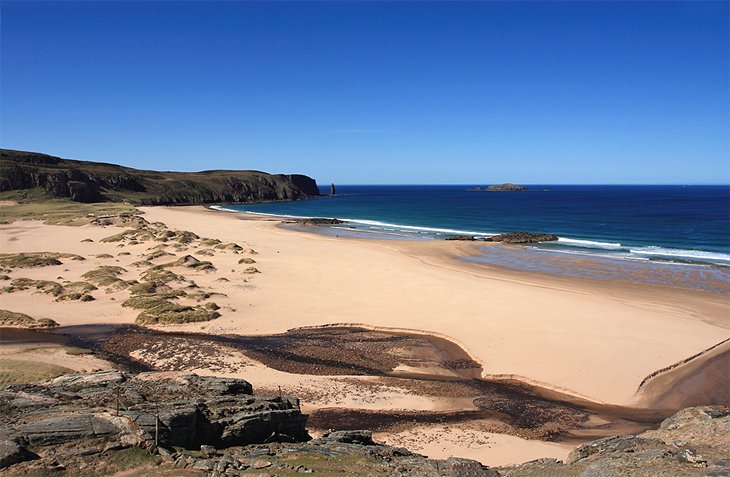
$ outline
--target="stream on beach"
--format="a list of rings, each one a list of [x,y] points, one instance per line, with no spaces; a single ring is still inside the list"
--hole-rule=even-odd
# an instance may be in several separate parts
[[[396,432],[426,424],[477,424],[485,431],[506,433],[544,441],[578,442],[616,434],[634,434],[656,426],[676,409],[640,408],[600,404],[560,392],[515,381],[481,378],[482,368],[459,346],[445,339],[429,335],[340,326],[294,329],[282,334],[253,336],[168,332],[128,325],[63,326],[52,332],[6,329],[0,330],[0,344],[42,342],[57,342],[91,349],[99,356],[128,371],[182,371],[206,367],[211,358],[217,360],[221,347],[233,355],[238,352],[275,370],[302,375],[360,378],[358,386],[372,387],[369,392],[377,393],[381,386],[397,387],[412,395],[472,402],[471,409],[464,409],[462,405],[437,411],[348,409],[320,406],[311,411],[308,424],[311,429],[368,429],[384,432]],[[154,349],[159,360],[154,364],[136,359],[138,351]],[[298,395],[306,405],[308,395]],[[224,366],[217,370],[226,375]]]

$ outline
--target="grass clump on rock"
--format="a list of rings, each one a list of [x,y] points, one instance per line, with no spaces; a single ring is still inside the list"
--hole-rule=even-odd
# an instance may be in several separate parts
[[[0,326],[9,327],[13,327],[35,329],[44,329],[57,327],[58,323],[53,320],[46,318],[35,319],[28,315],[22,313],[14,312],[7,310],[0,310]]]

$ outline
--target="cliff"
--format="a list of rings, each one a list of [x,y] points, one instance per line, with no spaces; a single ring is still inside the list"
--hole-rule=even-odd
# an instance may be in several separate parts
[[[50,197],[68,198],[78,202],[129,202],[136,205],[185,205],[228,202],[247,202],[300,199],[320,195],[314,179],[303,175],[274,175],[256,171],[236,171],[216,170],[197,172],[163,172],[140,170],[112,164],[71,160],[39,153],[1,149],[0,154],[0,192],[7,191],[40,188]]]

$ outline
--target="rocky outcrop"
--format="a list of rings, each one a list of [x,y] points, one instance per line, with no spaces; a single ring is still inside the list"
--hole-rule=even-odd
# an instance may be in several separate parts
[[[377,475],[433,477],[499,477],[499,473],[473,460],[451,457],[444,460],[430,459],[405,449],[374,443],[370,437],[370,431],[344,431],[330,433],[305,444],[286,444],[274,446],[254,446],[217,453],[206,449],[203,458],[176,452],[165,458],[177,468],[205,471],[209,475],[248,475],[252,472],[266,472],[262,475],[289,475],[293,473],[335,475]],[[357,469],[356,474],[349,471],[350,465]],[[312,468],[300,464],[304,459]]]
[[[304,219],[298,219],[287,221],[285,223],[290,223],[309,226],[322,226],[342,224],[346,222],[344,221],[333,218],[306,218]]]
[[[529,188],[511,183],[505,183],[501,184],[492,185],[485,187],[474,187],[466,189],[469,191],[477,191],[479,192],[484,191],[488,191],[492,192],[497,191],[525,191],[529,190]]]
[[[510,243],[514,244],[533,243],[552,241],[558,240],[558,236],[551,234],[545,234],[525,232],[513,232],[509,233],[496,235],[490,237],[466,235],[459,235],[447,236],[444,240],[457,241],[476,241],[499,242]]]
[[[297,399],[285,396],[267,397],[254,396],[251,385],[244,380],[180,375],[167,376],[156,373],[144,373],[133,377],[117,370],[93,373],[66,375],[44,384],[12,384],[0,393],[0,437],[21,447],[23,452],[61,444],[94,443],[103,446],[112,442],[125,446],[142,446],[165,445],[193,449],[205,444],[221,447],[259,443],[271,438],[301,441],[309,439],[305,428],[306,416],[301,413]]]
[[[534,243],[552,241],[558,241],[558,236],[553,234],[547,234],[524,232],[511,232],[513,233],[500,234],[486,238],[485,241],[517,244],[528,243]]]
[[[527,187],[521,186],[511,183],[502,183],[504,184],[491,185],[487,187],[486,191],[524,191],[529,190]]]
[[[730,448],[730,409],[723,407],[686,408],[665,420],[657,430],[650,430],[636,436],[614,436],[587,443],[578,447],[570,454],[566,463],[550,459],[542,459],[517,466],[498,469],[504,477],[534,477],[548,475],[565,475],[607,477],[631,477],[680,476],[695,477],[717,475],[726,475]]]
[[[304,175],[273,175],[257,171],[206,171],[194,173],[145,171],[109,164],[69,160],[43,154],[2,149],[0,153],[0,191],[42,188],[49,197],[63,197],[80,202],[125,201],[140,205],[172,205],[218,203],[223,202],[247,202],[300,199],[320,194],[314,180]]]

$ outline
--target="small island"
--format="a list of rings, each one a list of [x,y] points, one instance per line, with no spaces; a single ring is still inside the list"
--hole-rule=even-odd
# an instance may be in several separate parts
[[[526,191],[530,188],[511,183],[504,183],[502,184],[491,185],[485,188],[479,187],[475,187],[467,189],[469,191]]]

